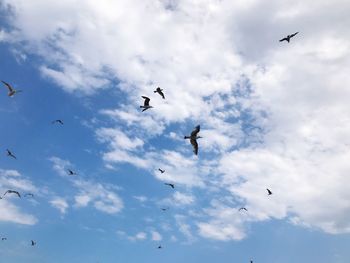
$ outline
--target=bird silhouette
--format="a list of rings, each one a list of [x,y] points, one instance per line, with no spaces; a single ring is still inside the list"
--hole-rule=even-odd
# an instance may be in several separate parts
[[[198,127],[197,125],[193,131],[192,131],[190,136],[184,136],[184,139],[190,139],[190,143],[191,143],[193,147],[193,152],[196,154],[194,155],[198,155],[198,146],[197,139],[202,138],[202,137],[196,135],[199,133],[200,129],[200,125],[198,125]]]
[[[158,249],[162,249],[162,246],[160,245],[159,244]]]
[[[3,241],[8,239],[6,237],[2,237],[1,240]]]
[[[240,207],[242,208],[239,208],[239,211],[246,210],[244,211],[249,211],[244,207]]]
[[[279,40],[280,42],[287,41],[289,43],[291,38],[297,35],[299,32],[296,32],[296,33],[289,35],[288,36],[283,38]]]
[[[156,87],[158,88],[154,91],[154,93],[158,93],[163,99],[165,99],[164,92],[163,94],[163,89],[159,88],[161,87]]]
[[[77,175],[75,172],[70,169],[67,170],[69,175]]]
[[[148,109],[153,108],[153,107],[149,105],[150,100],[151,99],[145,96],[141,96],[144,100],[144,105],[139,107],[144,109],[142,111],[142,112],[146,111]]]
[[[63,121],[60,119],[58,119],[51,122],[53,124],[57,123],[63,125],[64,125]]]
[[[7,156],[11,157],[15,159],[17,159],[15,155],[8,149],[7,150],[6,148]]]
[[[162,174],[166,171],[159,168],[158,170],[159,170]]]
[[[8,190],[3,194],[3,198],[6,194],[14,193],[12,194],[16,194],[20,199],[21,197],[21,196],[19,192],[14,190]]]
[[[162,211],[166,211],[170,208],[168,207],[166,208],[161,208]]]
[[[36,245],[36,241],[32,240],[31,241],[31,246],[35,246]]]
[[[10,97],[14,96],[16,93],[22,92],[22,90],[16,90],[8,83],[4,81],[1,81],[8,89],[9,90],[8,95]]]
[[[268,195],[272,195],[272,192],[268,189],[266,189],[268,193]]]
[[[175,185],[170,183],[164,183],[164,184],[169,186],[174,189],[175,187]]]

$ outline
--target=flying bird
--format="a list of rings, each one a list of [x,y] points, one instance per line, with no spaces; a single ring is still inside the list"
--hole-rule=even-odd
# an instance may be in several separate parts
[[[148,109],[153,108],[153,107],[149,105],[150,100],[151,99],[145,96],[141,96],[144,100],[144,105],[139,107],[144,109],[142,111],[142,112],[146,111]]]
[[[36,244],[37,243],[33,240],[31,240],[31,246],[35,246]]]
[[[8,83],[4,81],[0,81],[8,88],[8,91],[9,89],[8,96],[11,97],[17,93],[22,92],[22,90],[16,90]]]
[[[10,193],[16,194],[20,199],[21,197],[21,196],[19,192],[17,191],[12,190],[8,190],[3,194],[3,198],[7,193],[11,194]]]
[[[30,193],[27,193],[23,196],[27,197],[28,196],[34,197],[34,194]]]
[[[6,237],[2,237],[1,240],[3,241],[8,239]]]
[[[272,195],[272,192],[268,189],[266,189],[268,193],[268,195]]]
[[[158,170],[159,170],[162,174],[166,171],[159,168]]]
[[[280,42],[287,41],[289,43],[291,38],[297,35],[299,32],[296,32],[296,33],[289,35],[288,36],[284,38],[279,40]]]
[[[244,211],[249,211],[244,207],[240,207],[242,208],[239,208],[239,211],[246,210]]]
[[[6,148],[7,156],[11,157],[15,159],[17,159],[15,155],[8,149],[7,150]]]
[[[71,175],[77,175],[75,172],[69,169],[68,170],[68,174]]]
[[[166,208],[161,208],[162,211],[166,211],[170,208],[168,207]]]
[[[154,91],[154,93],[158,93],[163,99],[165,99],[164,92],[163,94],[163,89],[159,88],[161,87],[156,87],[158,88]]]
[[[174,189],[175,185],[170,183],[164,183],[164,184],[169,186]]]
[[[158,249],[162,249],[162,246],[160,245],[159,244]]]
[[[197,139],[202,138],[201,136],[197,136],[198,132],[199,134],[200,129],[200,125],[198,125],[198,127],[197,125],[193,131],[192,131],[190,136],[184,136],[184,139],[190,139],[190,143],[191,143],[193,147],[193,152],[196,154],[194,155],[198,155],[198,146]]]
[[[63,125],[64,124],[62,120],[60,119],[58,119],[51,122],[53,124],[57,123]]]

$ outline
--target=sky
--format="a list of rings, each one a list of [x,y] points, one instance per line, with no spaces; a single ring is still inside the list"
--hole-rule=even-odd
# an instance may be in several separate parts
[[[350,35],[350,2],[346,0],[293,1],[165,0],[64,0],[58,1],[36,0],[0,0],[0,79],[23,91],[10,98],[5,87],[0,89],[0,194],[9,189],[20,191],[22,199],[10,193],[0,200],[0,236],[8,239],[0,242],[0,257],[7,262],[85,262],[89,263],[116,262],[219,262],[290,263],[295,262],[348,263],[350,238],[350,108],[349,99]],[[184,139],[197,125],[201,125],[198,156],[194,155],[189,141]],[[142,96],[150,96],[152,108],[144,112],[138,107],[143,104]],[[278,40],[294,32],[299,32],[289,43]],[[163,88],[165,99],[153,92],[157,87]],[[10,149],[18,159],[7,157],[5,149]],[[58,119],[63,120],[64,125],[51,122]],[[30,246],[30,240],[36,240],[36,246]],[[69,176],[68,168],[77,173]],[[174,189],[163,183],[174,183]],[[248,211],[239,211],[239,207],[246,207]],[[269,197],[266,188],[274,192]]]

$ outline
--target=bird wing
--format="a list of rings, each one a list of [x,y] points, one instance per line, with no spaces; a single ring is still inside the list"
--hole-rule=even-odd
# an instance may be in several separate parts
[[[8,83],[4,81],[1,81],[2,83],[6,85],[10,92],[13,92],[13,90],[12,86]]]
[[[288,41],[288,38],[285,37],[285,38],[279,40],[280,42],[284,41]]]
[[[146,97],[147,96],[142,96],[143,99],[144,97],[144,106],[149,106],[150,98]]]
[[[273,193],[268,189],[267,190],[269,194],[271,194]]]
[[[194,155],[198,155],[198,144],[196,139],[195,138],[191,138],[191,140],[190,141],[193,147],[193,152],[196,154]]]
[[[292,37],[296,36],[296,35],[300,32],[297,32],[291,35],[289,36]]]
[[[200,130],[200,125],[196,126],[195,128],[191,133],[191,137],[193,137],[197,136],[197,135]]]
[[[160,94],[163,99],[165,99],[165,95],[164,94],[160,89],[158,93]]]

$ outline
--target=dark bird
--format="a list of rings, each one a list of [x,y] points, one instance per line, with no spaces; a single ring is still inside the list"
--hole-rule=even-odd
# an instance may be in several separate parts
[[[8,89],[9,90],[8,95],[10,97],[11,97],[17,93],[22,92],[21,90],[15,90],[10,84],[5,82],[6,81],[1,81]]]
[[[159,168],[158,170],[159,170],[162,174],[166,171]]]
[[[253,260],[250,260],[250,263],[253,263]]]
[[[53,124],[57,123],[63,125],[64,124],[62,120],[60,119],[58,119],[51,122]]]
[[[162,249],[162,246],[160,245],[159,244],[158,249]]]
[[[239,211],[246,210],[244,211],[249,211],[244,207],[240,207],[242,208],[239,208]]]
[[[3,241],[8,239],[6,237],[2,237],[1,240]]]
[[[7,156],[11,157],[15,159],[17,159],[15,155],[8,149],[6,149],[7,153]]]
[[[27,193],[23,196],[27,197],[28,196],[34,197],[34,194],[30,193]]]
[[[291,38],[298,34],[300,32],[296,32],[296,33],[289,35],[288,36],[284,38],[279,40],[280,42],[287,41],[289,43]]]
[[[165,99],[164,92],[163,94],[163,89],[159,88],[161,87],[156,87],[158,88],[154,91],[154,93],[158,93],[163,99]]]
[[[68,174],[71,175],[77,175],[75,172],[69,169],[68,170]]]
[[[266,189],[268,193],[268,195],[272,195],[272,192],[268,189]]]
[[[168,207],[166,208],[161,208],[162,211],[166,211],[170,208]]]
[[[12,190],[8,190],[3,194],[3,198],[7,193],[11,193],[16,194],[20,199],[21,197],[21,196],[19,192],[17,191]]]
[[[153,108],[153,107],[149,105],[150,100],[151,99],[145,96],[142,96],[142,97],[144,100],[144,105],[139,107],[144,109],[142,111],[142,112],[146,111],[148,109]]]
[[[33,240],[31,240],[31,246],[35,246],[36,244],[37,243]]]
[[[200,125],[198,125],[198,127],[197,125],[193,131],[192,131],[190,136],[184,136],[184,139],[190,139],[190,143],[191,143],[193,147],[193,152],[196,154],[194,155],[198,155],[198,146],[197,139],[202,138],[202,137],[196,135],[199,133],[200,129]]]
[[[169,186],[174,189],[175,185],[170,183],[164,183],[164,184]]]

